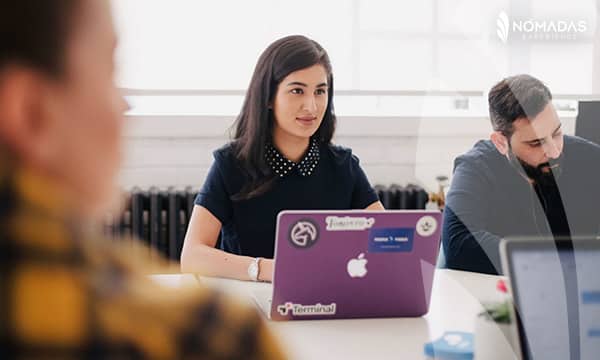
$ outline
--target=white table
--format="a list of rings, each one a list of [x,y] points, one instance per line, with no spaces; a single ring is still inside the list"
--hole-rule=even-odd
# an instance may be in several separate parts
[[[462,331],[473,332],[476,315],[483,310],[482,303],[502,300],[502,294],[496,290],[497,281],[502,277],[478,274],[458,271],[437,269],[435,274],[431,304],[429,313],[421,318],[367,319],[351,320],[323,320],[280,322],[267,321],[269,326],[279,339],[292,359],[425,359],[423,351],[424,343],[439,338],[445,331]],[[271,284],[211,278],[201,278],[201,282],[208,286],[218,288],[252,303],[252,293],[258,291],[270,291]],[[199,281],[194,275],[184,274],[151,276],[156,281],[170,287],[191,286],[198,286]]]

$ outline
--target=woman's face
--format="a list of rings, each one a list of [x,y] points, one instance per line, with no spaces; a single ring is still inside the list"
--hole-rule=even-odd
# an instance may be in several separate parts
[[[291,73],[280,82],[272,106],[274,114],[274,124],[273,137],[281,139],[295,139],[308,140],[318,129],[322,121],[328,105],[328,75],[323,65],[318,64]]]

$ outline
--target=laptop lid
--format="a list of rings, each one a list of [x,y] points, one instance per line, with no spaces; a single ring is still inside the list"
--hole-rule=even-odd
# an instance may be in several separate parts
[[[501,252],[504,273],[509,276],[510,286],[514,301],[514,318],[516,318],[520,350],[523,359],[597,359],[600,352],[600,242],[594,238],[562,239],[527,239],[505,239],[501,244]]]
[[[279,214],[277,223],[271,319],[278,320],[418,316],[425,314],[428,309],[441,231],[441,213],[437,211],[284,211]]]

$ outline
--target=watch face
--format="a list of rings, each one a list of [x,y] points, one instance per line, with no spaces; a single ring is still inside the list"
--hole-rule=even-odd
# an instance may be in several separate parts
[[[248,272],[249,276],[253,279],[256,280],[258,275],[258,264],[254,261],[249,265]]]

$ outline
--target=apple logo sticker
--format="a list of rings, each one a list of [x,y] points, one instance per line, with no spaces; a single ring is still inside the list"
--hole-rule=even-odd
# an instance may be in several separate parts
[[[367,273],[366,265],[368,260],[364,258],[364,253],[362,253],[356,258],[351,259],[347,264],[347,271],[351,278],[360,278],[364,277]]]

